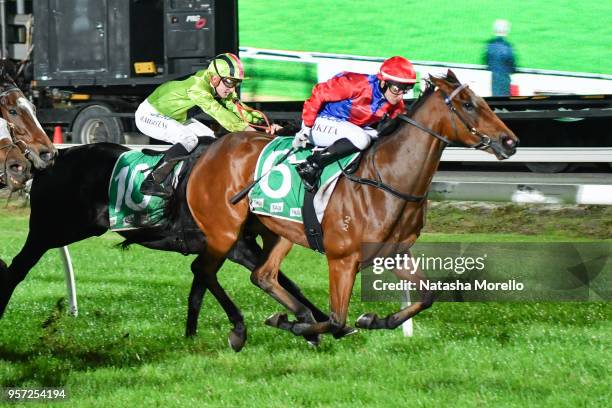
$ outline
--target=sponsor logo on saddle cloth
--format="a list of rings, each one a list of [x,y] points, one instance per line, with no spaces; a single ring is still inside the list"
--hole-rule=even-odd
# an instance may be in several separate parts
[[[254,179],[258,179],[262,175],[272,169],[249,193],[249,203],[252,212],[293,221],[303,223],[301,211],[304,197],[304,188],[301,178],[295,169],[295,165],[306,159],[312,152],[306,149],[301,150],[290,156],[284,162],[272,167],[291,148],[293,137],[276,137],[264,148],[258,160]],[[314,199],[314,205],[320,223],[325,209],[341,172],[340,164],[345,169],[359,154],[355,153],[342,159],[338,162],[329,165],[325,168],[321,177],[320,187]]]
[[[159,225],[163,220],[165,200],[159,197],[140,194],[140,186],[153,167],[161,160],[162,154],[152,156],[143,154],[139,151],[128,151],[120,156],[115,164],[109,185],[109,213],[110,229],[114,231],[134,229]],[[178,183],[178,178],[183,162],[178,162],[171,175],[174,188]]]

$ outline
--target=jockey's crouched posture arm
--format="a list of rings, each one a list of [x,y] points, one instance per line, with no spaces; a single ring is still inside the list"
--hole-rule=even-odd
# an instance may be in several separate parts
[[[384,61],[378,74],[370,75],[347,72],[342,73],[327,81],[316,85],[313,89],[311,97],[304,103],[302,117],[303,122],[301,131],[296,135],[293,146],[297,148],[305,145],[307,141],[317,146],[327,147],[315,152],[296,168],[303,180],[305,188],[311,191],[315,189],[320,173],[325,166],[349,154],[366,149],[370,145],[372,138],[377,138],[377,131],[371,127],[387,116],[393,118],[404,110],[403,95],[413,87],[416,81],[416,74],[410,61],[400,56],[395,56]]]
[[[238,99],[236,89],[244,78],[243,64],[235,54],[225,53],[214,58],[206,70],[201,70],[183,81],[169,81],[159,86],[138,108],[135,115],[135,121],[139,130],[147,136],[174,144],[164,154],[163,158],[143,182],[140,190],[142,194],[168,197],[172,192],[171,186],[163,186],[162,182],[168,177],[174,166],[172,159],[186,155],[198,145],[198,136],[214,136],[214,131],[192,117],[203,111],[217,121],[222,127],[231,132],[256,130],[249,124],[257,124],[263,119],[260,113],[251,110]],[[273,130],[279,128],[275,124]]]

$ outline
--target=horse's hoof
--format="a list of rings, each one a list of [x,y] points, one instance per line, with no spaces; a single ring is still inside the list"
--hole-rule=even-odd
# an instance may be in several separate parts
[[[314,347],[318,347],[320,345],[321,341],[321,336],[317,334],[313,334],[315,335],[307,335],[303,336],[310,346]]]
[[[280,313],[280,312],[274,314],[270,316],[265,320],[265,324],[270,326],[272,327],[279,328],[280,324],[286,322],[288,322],[288,318],[286,313]]]
[[[358,318],[355,324],[356,327],[364,329],[369,329],[372,325],[373,323],[376,319],[376,314],[374,313],[365,313],[358,317]]]
[[[240,352],[244,346],[246,341],[246,330],[239,331],[235,330],[231,330],[228,337],[228,343],[231,348],[236,352]]]
[[[358,333],[360,331],[359,330],[350,326],[345,326],[338,331],[332,334],[335,339],[340,339],[344,337],[350,336]]]

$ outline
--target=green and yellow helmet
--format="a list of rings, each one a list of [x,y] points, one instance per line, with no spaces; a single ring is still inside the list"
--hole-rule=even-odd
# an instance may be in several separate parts
[[[244,78],[244,68],[242,63],[236,55],[232,53],[225,53],[216,56],[211,62],[208,67],[208,71],[222,78],[230,78],[241,82]]]

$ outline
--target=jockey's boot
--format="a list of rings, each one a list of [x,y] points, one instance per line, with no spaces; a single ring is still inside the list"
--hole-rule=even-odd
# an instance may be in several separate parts
[[[303,181],[305,189],[312,192],[318,188],[319,179],[324,167],[350,154],[360,151],[348,138],[343,138],[338,140],[323,150],[316,151],[303,162],[296,165],[296,170],[301,177]]]
[[[164,183],[172,171],[176,163],[175,157],[176,158],[190,154],[183,145],[178,142],[165,152],[162,158],[145,179],[141,185],[140,192],[145,195],[160,196],[158,197],[167,198],[171,196],[173,192],[171,182],[167,183]]]

